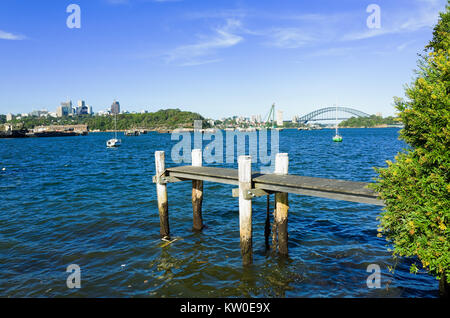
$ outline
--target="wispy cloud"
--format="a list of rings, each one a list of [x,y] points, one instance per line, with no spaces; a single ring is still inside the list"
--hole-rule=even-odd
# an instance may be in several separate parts
[[[315,41],[316,37],[311,34],[300,28],[289,27],[287,28],[275,28],[266,33],[271,40],[265,43],[269,45],[280,48],[297,48],[305,46]]]
[[[8,32],[0,30],[0,39],[7,40],[21,40],[26,39],[26,37],[22,35],[15,34]]]
[[[278,15],[271,13],[267,13],[260,15],[275,26],[257,30],[253,30],[250,34],[257,35],[266,39],[262,42],[266,46],[270,46],[285,49],[295,49],[315,45],[321,43],[333,41],[337,36],[341,29],[341,25],[345,22],[352,19],[353,16],[347,12],[338,12],[329,14],[317,13],[291,13],[283,15]]]
[[[400,44],[396,46],[397,51],[402,51],[404,50],[409,46],[415,42],[413,39],[412,41],[408,41]]]
[[[411,2],[411,5],[406,12],[388,12],[381,7],[381,19],[382,27],[378,29],[367,29],[357,32],[350,32],[344,35],[340,40],[347,41],[353,41],[362,40],[385,35],[400,34],[414,32],[426,28],[431,28],[437,23],[439,15],[439,11],[446,7],[445,6],[446,0],[417,0]]]
[[[228,19],[225,25],[219,28],[214,29],[214,35],[206,37],[201,41],[194,44],[179,46],[168,53],[165,58],[167,63],[185,66],[189,66],[213,63],[222,60],[219,58],[212,57],[218,50],[228,48],[234,46],[243,41],[243,37],[234,33],[242,27],[240,21],[233,19]]]

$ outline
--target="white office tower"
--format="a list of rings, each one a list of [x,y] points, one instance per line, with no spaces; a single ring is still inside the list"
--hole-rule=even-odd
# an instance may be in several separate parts
[[[277,116],[276,120],[277,122],[277,126],[283,126],[283,111],[279,110],[277,112]]]

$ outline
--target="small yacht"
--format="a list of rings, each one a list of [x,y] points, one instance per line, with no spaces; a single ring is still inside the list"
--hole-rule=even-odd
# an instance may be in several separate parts
[[[116,116],[117,116],[115,113],[115,128],[114,133],[115,135],[113,139],[109,139],[106,143],[107,147],[109,148],[113,148],[121,146],[121,140],[117,138],[117,120]]]
[[[116,138],[112,138],[114,139],[109,139],[107,142],[107,146],[108,148],[119,147],[121,144],[121,140]]]
[[[338,133],[338,117],[337,115],[338,109],[336,105],[336,125],[335,130],[336,128],[336,133],[334,137],[333,138],[333,142],[342,142],[343,140],[342,135],[341,137]]]

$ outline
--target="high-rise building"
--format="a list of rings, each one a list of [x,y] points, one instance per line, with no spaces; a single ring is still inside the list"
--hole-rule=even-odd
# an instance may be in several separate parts
[[[72,107],[72,101],[70,100],[66,102],[61,102],[61,106],[64,107],[68,108],[66,109],[71,109]]]
[[[13,119],[13,115],[10,113],[9,112],[6,116],[6,121],[11,121]]]
[[[88,107],[85,105],[82,106],[77,108],[77,114],[80,115],[87,115],[89,114]]]
[[[93,115],[93,110],[92,106],[88,105],[86,105],[88,109],[88,113],[89,115]]]
[[[59,106],[56,111],[56,113],[57,117],[61,117],[68,116],[69,114],[68,108],[65,106]]]
[[[72,102],[73,101],[69,100],[66,102],[61,102],[60,106],[58,107],[56,112],[58,117],[68,116],[69,115],[73,115],[74,111],[73,107],[72,106]]]
[[[75,110],[74,114],[79,115],[87,114],[87,108],[85,104],[85,101],[81,100],[78,100],[77,105],[75,109]]]
[[[277,112],[277,116],[276,120],[277,122],[277,126],[283,126],[283,111],[279,110]]]
[[[111,114],[119,114],[120,112],[120,105],[118,101],[114,100],[113,104],[111,106]]]
[[[57,108],[56,113],[57,117],[61,117],[71,115],[73,114],[72,102],[70,100],[66,102],[61,102],[61,105]]]

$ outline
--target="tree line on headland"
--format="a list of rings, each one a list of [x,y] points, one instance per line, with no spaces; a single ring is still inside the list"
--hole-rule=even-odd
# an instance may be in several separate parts
[[[387,125],[397,125],[401,124],[399,118],[394,117],[390,116],[385,118],[376,115],[372,115],[369,117],[353,117],[343,121],[339,123],[339,127],[347,127],[356,128],[363,127],[367,128],[380,126]]]
[[[182,111],[179,109],[167,109],[154,112],[134,114],[117,114],[117,130],[124,130],[136,128],[153,129],[173,129],[181,127],[193,127],[194,120],[204,120],[204,126],[208,126],[204,117],[197,113],[186,111]],[[115,125],[114,120],[114,116],[103,116],[97,115],[93,116],[85,115],[78,115],[80,116],[54,118],[49,116],[45,117],[34,117],[30,116],[12,120],[11,123],[17,127],[22,127],[26,129],[32,129],[37,126],[60,125],[71,125],[84,124],[88,126],[90,130],[99,130],[101,131],[114,130]],[[0,118],[0,124],[5,122],[6,118]]]

